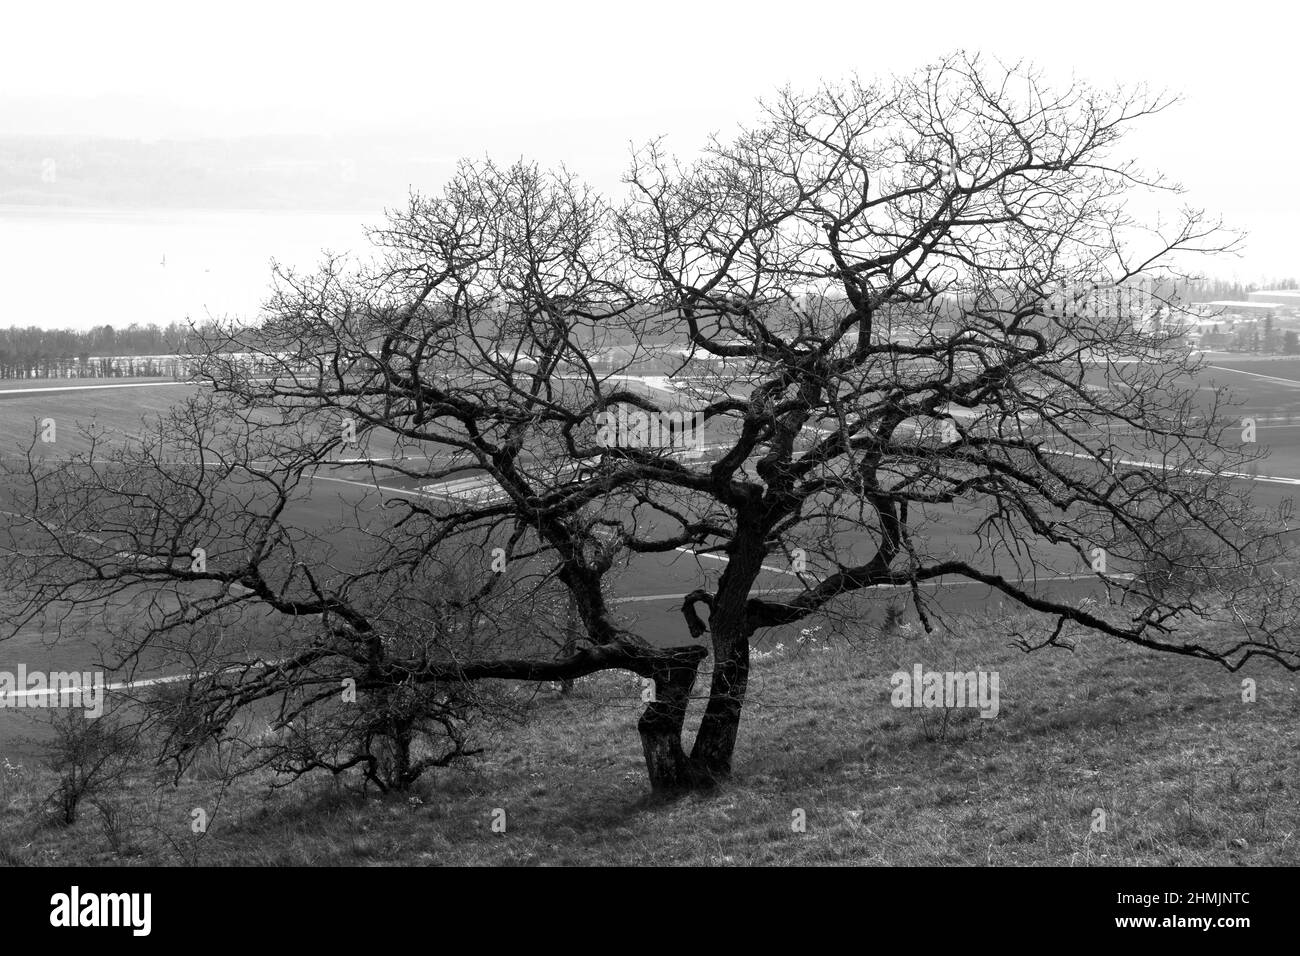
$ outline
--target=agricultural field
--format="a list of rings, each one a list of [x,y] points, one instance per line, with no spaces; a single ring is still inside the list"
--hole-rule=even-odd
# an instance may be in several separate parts
[[[906,836],[918,826],[951,840],[953,828],[974,821],[988,862],[1112,862],[1197,861],[1199,842],[1246,840],[1239,857],[1286,861],[1296,848],[1256,842],[1251,817],[1285,801],[1268,777],[1225,792],[1242,806],[1239,824],[1211,827],[1196,821],[1196,794],[1227,786],[1218,777],[1257,758],[1252,749],[1265,748],[1278,768],[1295,759],[1266,737],[1261,711],[1242,712],[1225,703],[1239,679],[1206,665],[1161,660],[1130,668],[1131,651],[1096,640],[1082,659],[1057,658],[1043,679],[1004,641],[984,641],[990,661],[1019,679],[1005,729],[969,740],[976,753],[958,753],[929,726],[903,726],[887,707],[874,717],[838,714],[857,695],[878,699],[888,648],[901,653],[904,641],[920,632],[909,592],[885,587],[853,598],[824,628],[780,627],[764,631],[754,649],[762,663],[745,762],[754,767],[737,796],[737,810],[756,820],[753,836],[778,829],[770,783],[790,771],[801,781],[800,800],[815,806],[820,838],[797,844],[779,839],[756,856],[719,832],[709,846],[665,837],[658,846],[644,833],[624,852],[604,843],[611,862],[633,862],[664,854],[678,862],[832,861],[861,852],[877,862],[936,862]],[[403,458],[403,448],[375,441],[323,465],[286,516],[303,533],[302,548],[342,569],[356,563],[368,544],[356,515],[381,515],[383,503],[401,499],[430,503],[493,492],[476,473],[430,485],[385,469],[385,460]],[[546,724],[610,692],[608,675],[579,684],[589,690],[559,703],[538,697],[539,726],[473,771],[431,784],[454,796],[438,816],[384,820],[373,848],[411,827],[438,847],[437,861],[454,861],[485,849],[441,829],[474,812],[471,794],[501,787],[523,806],[538,834],[510,852],[524,861],[549,861],[563,809],[545,797],[549,784],[519,778],[516,761],[535,743],[545,753],[561,745]],[[52,460],[86,451],[89,431],[110,445],[129,444],[146,420],[197,393],[193,387],[160,382],[147,388],[68,390],[0,396],[0,431],[13,461],[42,418],[59,423],[58,441],[31,447]],[[1239,362],[1207,368],[1203,390],[1230,385],[1272,453],[1251,487],[1261,505],[1281,508],[1293,497],[1300,474],[1300,424],[1279,419],[1279,411],[1300,408],[1300,364]],[[618,570],[611,599],[623,624],[661,646],[691,643],[680,610],[682,593],[717,584],[725,559],[683,551],[635,557]],[[103,612],[77,607],[56,630],[36,619],[0,643],[0,669],[77,670],[112,662],[112,636],[133,622],[134,607],[118,606]],[[1223,749],[1222,766],[1184,765],[1190,797],[1169,789],[1138,755],[1158,744],[1145,730],[1130,761],[1122,727],[1136,708],[1156,713],[1169,734],[1180,734],[1184,719],[1212,720]],[[866,780],[879,760],[948,769],[961,761],[961,793],[913,787],[883,827],[869,826],[831,767]],[[990,588],[967,581],[931,581],[921,590],[950,655],[959,636],[986,632],[1010,610]],[[825,680],[850,680],[813,719],[846,729],[800,757],[788,748],[792,733],[779,701]],[[1026,587],[1045,596],[1103,600],[1106,590],[1071,551],[1043,548],[1035,556],[1043,570]],[[1071,822],[1084,804],[1113,802],[1122,813],[1135,814],[1134,794],[1149,792],[1163,810],[1145,813],[1139,833],[1093,846]],[[931,549],[970,556],[989,546],[975,534],[980,515],[958,505],[921,509],[915,520],[932,531]],[[243,790],[230,843],[214,838],[207,852],[223,862],[249,861],[234,850],[248,831],[270,834],[295,825],[276,804],[261,805]],[[0,711],[0,745],[32,783],[49,730],[22,711]],[[327,831],[319,841],[286,847],[273,835],[258,860],[366,860],[373,843],[337,845]],[[635,746],[626,726],[635,710],[591,702],[594,722],[582,736],[594,748]],[[244,618],[243,658],[276,658],[278,621],[264,612]],[[112,680],[168,680],[189,671],[184,659],[156,652],[134,660]],[[1017,792],[1042,792],[1050,807],[1012,832],[998,831],[995,820],[1012,814]],[[802,583],[788,563],[776,558],[765,564],[757,587],[772,594],[797,592]],[[1294,682],[1271,678],[1269,712],[1296,706]],[[308,800],[324,800],[341,827],[363,809],[311,790]],[[622,787],[641,787],[630,751],[627,778],[590,800],[618,801]],[[1058,726],[1090,757],[1081,763],[1047,736]],[[1138,680],[1120,673],[1160,675],[1167,688],[1150,699]],[[1201,689],[1186,719],[1175,704],[1183,684]],[[1049,701],[1063,693],[1077,699],[1069,719],[1055,714]],[[1002,575],[1019,578],[1018,557],[1006,553],[995,560]],[[67,848],[38,842],[49,861],[70,860]],[[663,380],[627,382],[649,395],[664,394]],[[832,658],[853,677],[832,679],[821,671]],[[715,809],[677,809],[686,822]],[[1104,796],[1083,796],[1082,783],[1102,787]],[[982,790],[985,777],[1014,785]],[[716,820],[684,823],[714,832]],[[958,740],[981,726],[954,727]],[[972,793],[992,802],[972,810]],[[1112,701],[1114,681],[1128,688]],[[138,853],[162,853],[145,842]]]
[[[490,479],[475,471],[432,484],[392,472],[385,464],[407,457],[411,450],[377,438],[364,447],[345,451],[321,468],[291,504],[286,521],[304,531],[303,546],[326,550],[341,564],[366,547],[355,517],[397,499],[433,504],[466,495],[483,497],[498,493]],[[34,442],[33,454],[53,460],[87,451],[91,433],[102,448],[128,444],[146,421],[196,393],[196,387],[161,381],[143,387],[61,390],[61,382],[49,383],[48,396],[37,382],[23,385],[40,391],[0,397],[0,458],[21,463],[23,446],[32,442],[42,419],[53,419],[59,427],[55,443]],[[1226,385],[1241,403],[1241,414],[1256,416],[1259,439],[1269,452],[1254,481],[1244,475],[1260,505],[1281,508],[1300,486],[1300,419],[1292,424],[1284,420],[1292,408],[1300,416],[1300,379],[1286,379],[1286,374],[1300,375],[1300,360],[1245,361],[1238,358],[1212,361],[1197,394]],[[684,590],[707,585],[720,574],[725,561],[714,555],[672,552],[639,556],[620,575],[617,596],[629,621],[658,643],[673,644],[687,639],[677,605]],[[919,509],[913,520],[930,534],[933,552],[971,555],[989,546],[975,534],[980,516],[959,504]],[[1097,585],[1081,573],[1076,554],[1044,547],[1035,558],[1053,571],[1036,585],[1051,592],[1092,593]],[[32,628],[0,645],[0,667],[11,657],[54,664],[77,658],[76,645],[48,648]],[[986,586],[964,583],[952,588],[931,584],[939,608],[954,612],[980,607],[990,594]],[[776,592],[798,589],[801,582],[786,562],[773,559],[764,566],[759,587]],[[624,382],[652,398],[677,389],[663,379],[651,377]],[[867,602],[880,610],[907,597],[882,591]],[[998,557],[1000,573],[1016,577],[1020,567],[1014,555]],[[96,624],[89,619],[77,629],[93,644]],[[765,642],[779,643],[786,635],[765,636]]]

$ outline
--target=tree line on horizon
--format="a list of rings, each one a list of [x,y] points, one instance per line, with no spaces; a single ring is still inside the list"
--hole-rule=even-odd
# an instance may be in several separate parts
[[[108,324],[83,330],[49,329],[36,326],[0,328],[0,379],[67,377],[133,377],[175,374],[176,361],[168,362],[155,357],[187,354],[195,340],[196,328],[186,323],[173,322],[163,326],[152,323],[133,323],[120,329]]]
[[[133,323],[121,328],[106,324],[82,330],[45,328],[37,325],[0,327],[0,380],[32,378],[141,377],[180,375],[184,370],[178,357],[190,354],[204,338],[204,326],[174,321],[164,326],[154,323]],[[1243,299],[1261,286],[1212,278],[1192,280],[1184,279],[1167,281],[1161,293],[1175,300],[1191,303],[1227,299]],[[1273,282],[1270,286],[1293,288],[1300,284],[1294,278]],[[665,358],[649,371],[670,371],[671,360]],[[620,340],[600,343],[604,345],[632,344]]]

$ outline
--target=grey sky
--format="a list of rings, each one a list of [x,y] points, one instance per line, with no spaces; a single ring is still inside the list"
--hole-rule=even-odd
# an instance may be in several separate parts
[[[665,134],[673,151],[689,155],[710,131],[724,131],[753,114],[755,99],[788,82],[800,87],[855,71],[864,76],[913,68],[960,47],[1011,59],[1027,57],[1066,79],[1072,72],[1100,84],[1143,81],[1184,94],[1185,104],[1152,122],[1130,142],[1131,152],[1186,184],[1191,202],[1214,210],[1253,235],[1243,258],[1216,271],[1249,279],[1300,272],[1293,225],[1300,217],[1300,200],[1290,181],[1300,137],[1295,119],[1297,14],[1278,4],[1235,3],[1228,7],[1092,2],[1062,6],[1039,3],[712,3],[666,0],[632,5],[565,3],[231,3],[197,6],[119,1],[112,3],[9,4],[0,45],[0,130],[147,137],[407,129],[434,131],[447,159],[489,151],[506,159],[525,153],[545,162],[565,161],[604,189],[615,188],[630,141]]]

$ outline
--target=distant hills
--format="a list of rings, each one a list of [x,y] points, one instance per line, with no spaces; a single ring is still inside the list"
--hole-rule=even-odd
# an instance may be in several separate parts
[[[84,207],[374,211],[402,202],[412,184],[428,192],[444,181],[454,166],[454,158],[446,156],[429,139],[412,137],[265,135],[231,139],[139,140],[61,135],[0,136],[0,204]]]

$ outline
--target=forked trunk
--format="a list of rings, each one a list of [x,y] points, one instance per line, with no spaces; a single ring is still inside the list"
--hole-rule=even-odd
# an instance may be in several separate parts
[[[690,663],[678,663],[664,669],[655,680],[655,699],[648,704],[638,724],[650,782],[654,792],[665,795],[710,788],[729,776],[746,688],[749,666],[749,647],[747,638],[729,643],[726,657],[715,664],[708,703],[690,755],[682,747],[682,730],[702,650]]]
[[[761,551],[756,546],[736,550],[719,584],[718,598],[702,590],[686,595],[682,609],[692,637],[698,639],[709,629],[715,658],[709,699],[689,758],[683,751],[681,737],[685,715],[700,660],[708,654],[701,646],[692,647],[689,669],[678,665],[656,677],[656,701],[648,707],[639,724],[652,788],[658,793],[710,788],[730,775],[749,673],[749,631],[745,613],[745,598],[761,564]],[[710,619],[707,626],[695,610],[698,603],[710,607]]]

